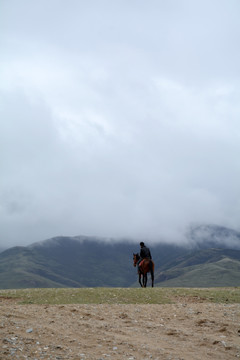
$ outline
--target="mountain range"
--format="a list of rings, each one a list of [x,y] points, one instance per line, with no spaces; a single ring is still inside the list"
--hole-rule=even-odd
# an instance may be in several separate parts
[[[138,242],[130,240],[111,239],[83,236],[70,237],[60,236],[27,246],[18,246],[10,248],[0,253],[0,289],[59,287],[126,287],[137,286],[137,270],[133,267],[132,256],[133,252],[140,251]],[[155,266],[155,286],[205,287],[224,286],[240,286],[240,233],[224,227],[209,225],[191,228],[188,234],[188,241],[183,245],[163,243],[146,244],[150,246]]]

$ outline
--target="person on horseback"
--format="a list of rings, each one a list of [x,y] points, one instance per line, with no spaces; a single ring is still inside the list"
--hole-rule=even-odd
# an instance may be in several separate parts
[[[140,242],[140,258],[137,263],[138,269],[138,271],[140,271],[140,267],[139,266],[142,260],[144,259],[148,259],[152,260],[152,258],[151,253],[149,248],[145,246],[144,242]]]

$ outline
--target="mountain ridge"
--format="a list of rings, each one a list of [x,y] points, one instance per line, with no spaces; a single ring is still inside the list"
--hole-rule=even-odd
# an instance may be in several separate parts
[[[165,269],[159,272],[156,277],[156,283],[160,284],[165,287],[179,287],[177,286],[186,287],[194,287],[197,283],[197,287],[201,287],[232,286],[240,286],[240,250],[218,249],[210,249],[206,250],[196,251],[191,254],[188,254],[176,260],[175,263],[165,265]],[[195,261],[196,257],[201,259],[201,261]],[[205,256],[205,262],[203,259]]]
[[[45,287],[94,287],[98,286],[113,287],[123,287],[136,286],[137,273],[132,263],[132,253],[138,251],[139,244],[135,241],[124,239],[119,240],[99,237],[79,236],[70,237],[64,236],[57,236],[50,239],[24,246],[18,246],[10,248],[0,253],[0,288]],[[156,286],[169,286],[175,282],[179,286],[187,286],[187,284],[199,286],[205,285],[213,286],[218,274],[217,269],[224,272],[225,282],[218,282],[219,286],[230,282],[235,286],[239,286],[240,270],[240,234],[231,229],[208,227],[210,237],[206,237],[206,227],[192,231],[192,241],[183,245],[163,243],[145,243],[150,246],[155,264],[155,280]],[[234,241],[229,242],[236,247],[232,250],[227,248],[227,233],[232,241],[234,233]],[[205,273],[210,273],[212,280],[208,282],[207,274],[203,285],[201,270]],[[198,235],[204,233],[205,241]],[[209,246],[213,245],[220,248],[216,250]],[[221,232],[223,235],[221,243]]]

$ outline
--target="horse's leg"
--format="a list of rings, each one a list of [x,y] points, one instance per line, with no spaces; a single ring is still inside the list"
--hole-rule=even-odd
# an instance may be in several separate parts
[[[142,288],[143,286],[141,280],[141,273],[139,271],[139,283]]]
[[[151,277],[152,283],[152,287],[154,287],[154,273],[152,268],[151,271]]]
[[[150,271],[151,273],[152,287],[154,287],[154,264],[151,260],[151,264]]]
[[[143,274],[143,286],[145,289],[147,282],[147,274],[145,274],[147,273]]]

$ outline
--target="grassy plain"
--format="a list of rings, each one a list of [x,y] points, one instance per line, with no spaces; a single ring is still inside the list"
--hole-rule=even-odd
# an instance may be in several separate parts
[[[29,289],[7,290],[0,290],[0,299],[12,299],[16,301],[20,304],[48,304],[52,305],[67,304],[170,304],[182,302],[200,302],[223,303],[229,304],[240,303],[240,287],[218,288],[161,288],[157,287],[153,288],[148,287],[144,289],[140,288],[41,288]]]

